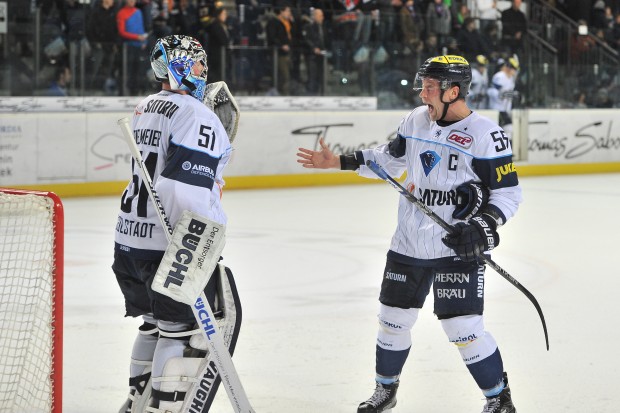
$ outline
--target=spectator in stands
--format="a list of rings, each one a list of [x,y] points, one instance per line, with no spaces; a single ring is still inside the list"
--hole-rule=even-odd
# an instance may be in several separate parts
[[[85,5],[75,0],[65,0],[64,10],[65,20],[65,35],[67,41],[78,43],[84,39],[86,34],[86,21],[87,11]]]
[[[168,0],[156,0],[151,2],[152,30],[152,38],[157,39],[168,36],[173,34],[172,29],[169,24],[169,7],[173,7],[168,3]]]
[[[444,45],[442,49],[442,54],[445,55],[456,55],[460,56],[463,54],[457,41],[456,38],[450,36],[448,37],[447,37]]]
[[[296,95],[305,93],[305,88],[301,73],[302,59],[304,55],[305,49],[303,34],[303,26],[311,22],[310,11],[310,5],[304,0],[297,0],[292,2],[290,23],[291,27],[290,62],[291,84],[290,89],[292,94]]]
[[[119,34],[123,41],[123,47],[126,49],[123,55],[126,59],[123,63],[123,72],[127,77],[123,79],[124,83],[123,91],[127,90],[131,96],[136,96],[143,90],[143,86],[145,82],[147,68],[145,59],[148,34],[145,32],[143,16],[141,10],[136,7],[136,0],[125,0],[125,5],[121,8],[117,14],[117,26]]]
[[[609,38],[608,42],[612,48],[620,52],[620,12],[615,17],[613,25],[609,33]]]
[[[113,84],[116,84],[116,74],[118,67],[117,61],[118,51],[118,30],[116,24],[116,9],[114,4],[114,0],[102,0],[99,4],[95,6],[89,16],[86,31],[86,35],[90,43],[92,52],[91,59],[92,65],[90,72],[89,87],[98,91],[105,90],[107,84],[109,93],[113,88]]]
[[[318,8],[312,10],[312,21],[303,27],[303,33],[306,49],[306,57],[308,78],[307,89],[309,93],[315,95],[324,93],[323,87],[324,81],[324,65],[326,64],[327,46],[327,39],[328,37],[324,23],[324,15],[323,10]]]
[[[597,92],[594,102],[594,107],[597,108],[611,108],[615,105],[609,94],[608,90],[605,88],[600,88]]]
[[[575,96],[574,100],[575,104],[574,104],[573,108],[578,109],[584,109],[588,108],[587,100],[587,96],[585,92],[583,91],[579,91]]]
[[[596,41],[589,35],[588,28],[586,21],[582,19],[577,22],[579,27],[583,28],[584,32],[575,32],[571,38],[571,46],[570,48],[571,58],[574,63],[588,63],[589,59],[588,58],[591,52],[596,46]]]
[[[519,54],[522,52],[524,39],[527,31],[527,20],[525,14],[520,9],[522,4],[522,0],[512,0],[512,6],[502,12],[501,20],[502,24],[502,42],[508,53],[513,54]]]
[[[194,37],[197,35],[199,22],[198,21],[198,11],[194,5],[188,0],[178,0],[174,2],[174,6],[169,15],[168,24],[172,29],[173,34],[179,34]]]
[[[447,37],[451,35],[452,25],[452,18],[450,10],[443,2],[442,0],[433,0],[433,3],[429,4],[426,13],[426,26],[427,34],[434,33],[437,37],[439,45],[443,45],[445,42]]]
[[[278,79],[277,84],[277,93],[281,95],[290,95],[290,76],[291,64],[290,57],[292,36],[291,32],[292,26],[291,22],[292,14],[290,6],[286,4],[276,8],[277,16],[269,20],[266,28],[268,45],[277,49],[277,58],[276,62]]]
[[[425,41],[424,40],[424,45],[421,51],[421,61],[424,61],[429,58],[435,56],[441,55],[442,52],[439,44],[437,35],[433,32],[429,32]]]
[[[404,0],[376,0],[378,14],[378,21],[376,37],[378,45],[382,46],[387,49],[392,49],[392,43],[398,41],[396,28],[397,26],[397,11],[403,6]]]
[[[472,17],[471,12],[469,8],[466,3],[462,3],[456,7],[451,8],[452,16],[452,33],[455,34],[464,26],[465,20]]]
[[[488,25],[492,24],[496,24],[500,13],[497,8],[497,0],[469,0],[473,4],[469,7],[472,9],[472,17],[477,18],[479,23],[478,28],[481,33],[484,33]]]
[[[48,89],[47,94],[49,96],[69,96],[68,89],[71,79],[71,69],[67,66],[61,65],[56,68],[54,78],[51,83]]]
[[[486,28],[481,34],[481,38],[484,45],[484,50],[486,50],[488,54],[486,56],[490,62],[495,62],[498,58],[501,50],[501,46],[499,38],[499,32],[498,27],[496,23],[490,23]]]
[[[208,78],[209,82],[221,81],[224,80],[224,73],[226,62],[227,52],[229,44],[229,35],[226,23],[228,14],[226,9],[222,3],[217,6],[212,8],[210,13],[212,18],[207,26],[206,32],[208,37],[207,46],[207,51],[209,71]]]
[[[141,10],[144,22],[144,26],[145,32],[149,32],[153,30],[154,5],[155,0],[137,0],[136,7]],[[161,0],[166,1],[168,0]]]
[[[594,29],[607,29],[606,7],[607,8],[606,4],[604,0],[595,0],[592,8],[590,24],[591,28],[595,28],[591,31],[595,31]]]
[[[403,53],[408,56],[407,60],[410,61],[409,67],[416,67],[421,64],[415,63],[410,59],[417,57],[424,47],[422,36],[425,31],[425,21],[419,4],[421,0],[408,0],[400,10],[399,15],[399,19],[402,36],[403,49]]]
[[[486,50],[484,42],[480,33],[476,28],[476,23],[474,19],[468,16],[465,20],[462,28],[457,32],[456,37],[457,43],[463,55],[468,61],[473,62],[478,55],[487,55],[489,50]]]

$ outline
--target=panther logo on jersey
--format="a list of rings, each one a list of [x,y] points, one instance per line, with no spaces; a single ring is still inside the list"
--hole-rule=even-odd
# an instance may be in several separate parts
[[[439,162],[441,158],[436,152],[432,151],[427,151],[420,154],[420,158],[422,162],[422,166],[425,174],[427,177],[431,171]]]

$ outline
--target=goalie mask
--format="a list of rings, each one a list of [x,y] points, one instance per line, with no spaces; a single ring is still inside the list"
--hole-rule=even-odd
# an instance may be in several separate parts
[[[183,35],[171,35],[159,39],[156,43],[151,52],[150,57],[151,66],[154,72],[155,80],[162,82],[169,82],[171,90],[183,90],[188,92],[195,98],[202,102],[204,98],[207,78],[207,56],[201,44],[195,39],[191,37]]]

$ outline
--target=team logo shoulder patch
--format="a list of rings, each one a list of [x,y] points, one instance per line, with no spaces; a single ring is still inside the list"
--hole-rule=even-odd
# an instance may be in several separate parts
[[[469,149],[473,142],[473,137],[470,135],[458,130],[451,130],[446,138],[448,142],[457,146],[461,147],[465,149]]]
[[[428,176],[431,171],[439,162],[441,158],[436,152],[428,150],[420,154],[420,157],[425,175]]]

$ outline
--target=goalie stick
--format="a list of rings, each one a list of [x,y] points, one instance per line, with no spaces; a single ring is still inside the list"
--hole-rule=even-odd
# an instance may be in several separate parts
[[[249,402],[233,363],[231,356],[224,342],[207,299],[204,292],[201,292],[194,305],[190,305],[201,331],[209,346],[209,351],[213,356],[230,401],[236,413],[255,413]],[[133,133],[130,127],[128,118],[122,118],[118,122],[126,142],[142,176],[149,196],[154,205],[160,220],[165,229],[166,236],[170,243],[173,231],[164,208],[154,186],[139,149],[134,139]],[[204,310],[211,321],[208,333],[203,327],[202,317],[199,312]]]
[[[394,188],[400,192],[403,196],[417,207],[426,215],[450,234],[454,234],[454,228],[446,222],[439,216],[433,212],[430,208],[417,198],[387,173],[382,167],[372,160],[368,160],[365,165],[374,172],[377,176],[390,184]],[[478,258],[497,272],[501,276],[512,284],[528,298],[535,307],[541,320],[544,332],[547,350],[549,350],[549,344],[547,328],[544,316],[541,308],[535,297],[519,282],[490,258],[482,254],[477,254]]]

